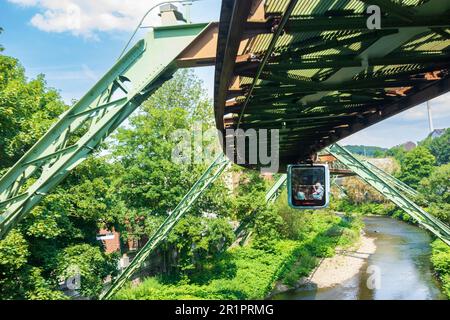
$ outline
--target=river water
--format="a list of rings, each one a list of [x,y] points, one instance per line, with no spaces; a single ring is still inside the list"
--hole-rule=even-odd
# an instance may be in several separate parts
[[[416,300],[437,299],[446,299],[440,289],[438,281],[433,276],[430,259],[431,250],[430,245],[431,238],[426,231],[412,225],[387,217],[364,217],[366,235],[375,238],[376,250],[368,259],[358,275],[349,280],[334,287],[317,289],[314,285],[306,285],[298,289],[275,295],[272,299],[295,300],[394,300],[412,299]]]

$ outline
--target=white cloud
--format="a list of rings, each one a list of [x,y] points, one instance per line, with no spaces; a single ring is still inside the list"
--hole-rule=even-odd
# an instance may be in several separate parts
[[[83,64],[82,67],[83,74],[87,77],[86,78],[90,79],[94,81],[96,81],[98,80],[98,76],[95,73],[90,67],[85,64]]]
[[[342,140],[341,144],[355,144],[374,145],[384,147],[391,147],[409,141],[417,142],[425,138],[429,133],[428,120],[428,116],[426,104],[422,104],[417,106],[356,133],[347,138]],[[450,128],[450,92],[436,98],[430,101],[432,108],[432,115],[435,128]]]
[[[69,32],[77,36],[82,36],[88,38],[95,38],[98,32],[111,31],[129,31],[134,29],[141,18],[148,9],[162,1],[160,0],[150,0],[146,1],[140,0],[7,0],[10,2],[21,6],[37,8],[38,12],[31,18],[30,23],[38,29],[48,32]],[[146,24],[157,25],[159,24],[158,10],[155,8],[146,21]]]
[[[433,118],[450,117],[450,93],[447,93],[436,98],[430,101],[430,106],[431,104]],[[425,119],[428,117],[426,104],[422,104],[406,111],[405,111],[399,115],[399,120],[412,121],[420,120]]]

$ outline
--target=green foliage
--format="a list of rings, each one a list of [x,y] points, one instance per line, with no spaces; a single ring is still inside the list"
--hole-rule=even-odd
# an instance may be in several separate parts
[[[433,138],[429,137],[419,144],[427,148],[434,155],[436,159],[437,164],[440,165],[446,164],[450,162],[450,128],[447,128],[444,134],[439,137]]]
[[[364,215],[386,215],[390,213],[395,207],[392,203],[381,203],[365,202],[357,204],[352,202],[347,198],[343,199],[335,200],[334,209],[339,212],[352,213],[358,213]]]
[[[4,47],[0,44],[0,52],[4,51]],[[0,34],[4,31],[3,28],[0,27]]]
[[[40,268],[30,266],[28,263],[28,258],[30,254],[28,242],[18,230],[12,230],[4,239],[0,241],[0,297],[3,299],[36,299],[49,300],[64,299],[63,294],[54,290],[54,284],[44,279]]]
[[[404,159],[407,152],[403,146],[395,146],[397,147],[392,147],[392,148],[386,151],[386,155],[392,157],[393,157],[400,163],[402,163]]]
[[[415,223],[415,220],[409,215],[404,211],[400,209],[396,209],[387,213],[389,214],[389,215],[399,220],[410,223]]]
[[[57,259],[57,267],[55,271],[57,277],[63,280],[79,275],[81,276],[80,281],[81,286],[80,291],[81,295],[88,297],[97,297],[103,287],[103,282],[108,275],[114,275],[117,270],[117,260],[118,256],[116,254],[106,255],[101,252],[100,248],[85,244],[80,244],[68,247],[58,254]]]
[[[423,179],[420,183],[420,191],[425,199],[430,205],[428,209],[429,212],[450,225],[450,163],[436,168],[428,178]]]
[[[420,184],[420,191],[425,197],[428,201],[433,202],[439,202],[450,203],[450,164],[446,164],[441,166],[437,168],[432,172],[430,176],[422,180]]]
[[[8,264],[8,257],[14,257],[14,261],[22,263],[17,274],[8,273],[5,278],[11,286],[4,285],[0,293],[0,297],[6,299],[60,299],[64,297],[61,292],[57,291],[56,270],[61,263],[61,256],[66,248],[70,248],[83,242],[95,245],[99,244],[95,237],[99,229],[105,227],[113,227],[123,220],[122,207],[121,202],[114,198],[114,190],[111,181],[113,166],[101,158],[92,158],[85,162],[72,172],[66,180],[51,194],[44,199],[18,227],[21,232],[17,231],[10,233],[7,238],[0,242],[4,245],[5,250],[21,250],[26,243],[26,255],[18,256],[9,252],[5,255],[0,254],[0,263]],[[105,276],[97,273],[97,284],[102,282]],[[95,291],[98,287],[86,289],[85,293]],[[14,282],[19,282],[21,286],[16,286]],[[111,272],[111,267],[104,272]],[[92,276],[89,281],[94,281]],[[97,246],[95,250],[101,250]],[[86,284],[91,287],[94,284]]]
[[[444,291],[448,298],[450,299],[450,247],[441,240],[437,239],[432,244],[432,255],[431,259],[433,266],[439,277],[442,283]]]
[[[0,241],[0,271],[3,276],[10,275],[15,273],[26,264],[29,253],[28,249],[28,245],[26,241],[19,231],[13,229],[4,239]]]
[[[280,239],[280,231],[282,228],[282,219],[274,209],[266,204],[266,207],[258,212],[256,216],[254,230],[255,235],[253,244],[257,249],[271,250],[276,242],[276,241]]]
[[[309,251],[305,249],[300,249],[302,250],[298,250],[296,257],[297,261],[290,266],[286,271],[282,279],[282,282],[287,285],[294,287],[299,280],[303,277],[310,275],[311,271],[316,267],[318,262],[318,258]]]
[[[151,207],[153,214],[164,215],[175,207],[196,180],[203,172],[207,165],[191,163],[178,164],[172,161],[172,152],[178,144],[172,134],[177,130],[193,130],[196,121],[204,120],[202,129],[208,128],[208,119],[212,119],[212,107],[201,86],[201,82],[189,71],[183,71],[177,73],[172,80],[166,83],[141,107],[140,111],[129,119],[130,127],[119,129],[116,137],[118,143],[113,145],[115,158],[119,159],[124,168],[123,175],[119,178],[120,193],[128,207],[141,210]],[[197,205],[194,211],[199,212],[206,210],[226,210],[227,204],[223,195],[226,191],[219,182]]]
[[[436,161],[435,157],[424,147],[418,147],[407,153],[402,162],[401,163],[401,174],[399,178],[404,182],[414,188],[418,187],[420,180],[428,176],[431,172]]]
[[[42,274],[42,270],[35,267],[29,269],[28,279],[26,280],[27,284],[32,284],[32,290],[29,290],[26,294],[26,298],[30,300],[66,300],[67,298],[62,292],[52,289],[54,287],[54,283],[52,283],[45,279]]]
[[[55,90],[47,88],[44,78],[42,75],[31,81],[27,81],[23,67],[19,63],[16,59],[2,55],[0,55],[0,165],[0,170],[10,167],[36,142],[38,138],[44,134],[50,126],[66,108],[59,95]]]
[[[298,247],[298,243],[291,241],[280,241],[274,248],[273,252],[270,252],[249,247],[239,247],[231,250],[226,257],[228,264],[236,267],[231,272],[218,279],[213,279],[207,284],[184,283],[166,284],[161,279],[155,278],[149,278],[136,288],[125,288],[118,293],[115,298],[120,299],[157,299],[162,300],[173,299],[260,299],[264,297],[271,291],[273,284],[285,269],[286,262],[290,260],[293,253]]]
[[[173,249],[176,254],[176,259],[175,263],[179,276],[190,275],[194,272],[203,272],[209,262],[212,262],[222,250],[230,245],[234,239],[234,233],[229,223],[224,218],[218,218],[214,219],[189,216],[179,222],[169,236],[167,242],[168,247]]]
[[[353,145],[347,145],[344,147],[352,153],[364,156],[371,157],[380,157],[384,156],[386,149],[384,148],[379,147],[375,146]]]
[[[402,210],[397,208],[394,204],[390,203],[378,203],[366,202],[357,204],[350,202],[348,198],[336,200],[335,210],[349,214],[372,215],[386,215],[406,222],[415,223],[411,216]]]
[[[302,230],[303,234],[298,236],[303,241],[295,240],[281,240],[273,241],[270,250],[263,246],[262,250],[256,239],[262,235],[257,235],[251,246],[236,247],[215,258],[214,262],[217,267],[213,272],[209,272],[200,281],[195,277],[173,282],[163,278],[148,278],[140,286],[124,288],[116,295],[116,299],[233,299],[264,299],[272,289],[275,282],[280,279],[286,284],[294,284],[300,277],[308,275],[316,265],[319,257],[333,255],[336,244],[345,247],[356,242],[362,225],[359,219],[341,218],[325,211],[305,214],[302,219],[308,219],[308,223]],[[293,219],[286,220],[280,215],[277,224],[284,224]],[[287,234],[282,231],[277,237],[286,237]]]
[[[248,221],[251,226],[254,222],[255,216],[266,209],[267,205],[265,199],[266,189],[266,185],[262,177],[256,172],[249,171],[249,172],[241,172],[239,179],[239,187],[235,199],[233,199],[233,204],[234,218],[241,221]]]

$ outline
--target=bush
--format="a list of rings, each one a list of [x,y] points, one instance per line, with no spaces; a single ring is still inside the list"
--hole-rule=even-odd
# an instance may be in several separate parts
[[[229,250],[214,260],[215,268],[211,267],[211,272],[203,272],[202,277],[192,275],[181,281],[175,281],[159,277],[149,278],[136,288],[128,287],[120,291],[115,298],[120,299],[263,299],[269,294],[277,280],[292,285],[300,278],[309,274],[315,267],[319,257],[328,257],[333,255],[336,245],[346,246],[357,242],[362,224],[360,218],[341,218],[327,211],[305,212],[301,213],[297,212],[298,217],[304,223],[295,235],[298,240],[275,240],[269,236],[264,239],[270,240],[270,248],[261,245],[262,231],[270,227],[265,224],[260,228],[259,240],[253,242],[252,246],[238,247]],[[268,223],[274,219],[276,224],[286,224],[286,219],[293,222],[296,218],[287,213],[288,209],[280,219],[275,219],[272,211],[265,212],[271,218],[265,222]]]
[[[117,271],[117,264],[118,256],[114,254],[110,255],[107,255],[101,252],[100,248],[85,244],[81,244],[68,247],[57,256],[58,264],[56,271],[57,277],[64,280],[76,276],[81,276],[80,282],[81,284],[80,295],[87,297],[96,297],[101,291],[103,287],[103,282],[108,275],[112,274],[114,275]]]
[[[432,244],[432,254],[431,261],[433,265],[434,269],[438,275],[442,283],[444,291],[448,298],[450,298],[450,247],[441,240],[435,240]]]
[[[300,244],[293,241],[278,241],[274,247],[273,252],[269,252],[250,247],[238,247],[230,250],[226,257],[227,263],[235,266],[235,270],[234,274],[228,274],[228,277],[213,279],[208,284],[202,284],[181,282],[175,283],[166,283],[164,279],[155,277],[146,279],[142,284],[137,287],[133,288],[129,286],[118,293],[115,298],[118,299],[136,299],[140,300],[147,299],[158,300],[175,299],[179,300],[184,299],[262,299],[271,291],[274,283],[286,270]]]
[[[436,163],[436,159],[426,148],[422,147],[418,147],[407,153],[401,164],[401,173],[399,178],[404,182],[414,188],[418,187],[421,180],[429,176],[433,169],[434,164]]]

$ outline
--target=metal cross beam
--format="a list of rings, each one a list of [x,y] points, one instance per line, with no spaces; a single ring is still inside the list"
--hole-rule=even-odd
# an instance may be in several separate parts
[[[337,144],[334,144],[325,149],[359,176],[364,181],[369,184],[381,193],[387,198],[412,217],[423,227],[431,232],[450,246],[450,228],[445,224],[435,217],[426,212],[403,194],[400,190],[397,189],[400,183],[391,183],[396,178],[383,179],[389,174],[385,173],[380,175],[380,170],[373,170],[373,166],[366,163],[353,156],[348,150]]]
[[[326,17],[298,18],[293,19],[287,23],[284,31],[288,34],[293,34],[311,31],[319,32],[330,31],[339,31],[351,29],[364,31],[367,30],[367,16],[363,15],[354,15],[350,16],[342,16]],[[385,15],[381,17],[382,23],[382,28],[385,30],[395,30],[407,28],[429,27],[446,28],[450,25],[449,17],[444,15],[438,16],[423,16],[408,22],[395,17],[390,17]],[[255,33],[266,34],[271,33],[271,29],[273,24],[272,20],[267,22],[250,22],[246,24],[247,30]],[[368,0],[371,2],[374,0]]]
[[[186,24],[156,28],[148,33],[147,37],[140,41],[117,62],[79,102],[65,112],[49,130],[0,180],[0,232],[0,239],[13,227],[48,193],[74,168],[80,163],[145,100],[163,83],[172,77],[177,68],[187,65],[195,65],[195,60],[210,61],[215,52],[211,50],[197,59],[200,54],[199,50],[209,43],[203,39],[212,39],[211,32],[217,32],[217,24]]]
[[[228,159],[225,155],[221,154],[208,168],[183,198],[174,210],[170,214],[148,241],[140,250],[128,266],[102,295],[100,298],[102,300],[111,299],[141,266],[142,264],[148,257],[168,235],[170,232],[206,189],[210,187],[219,177],[229,163]]]

